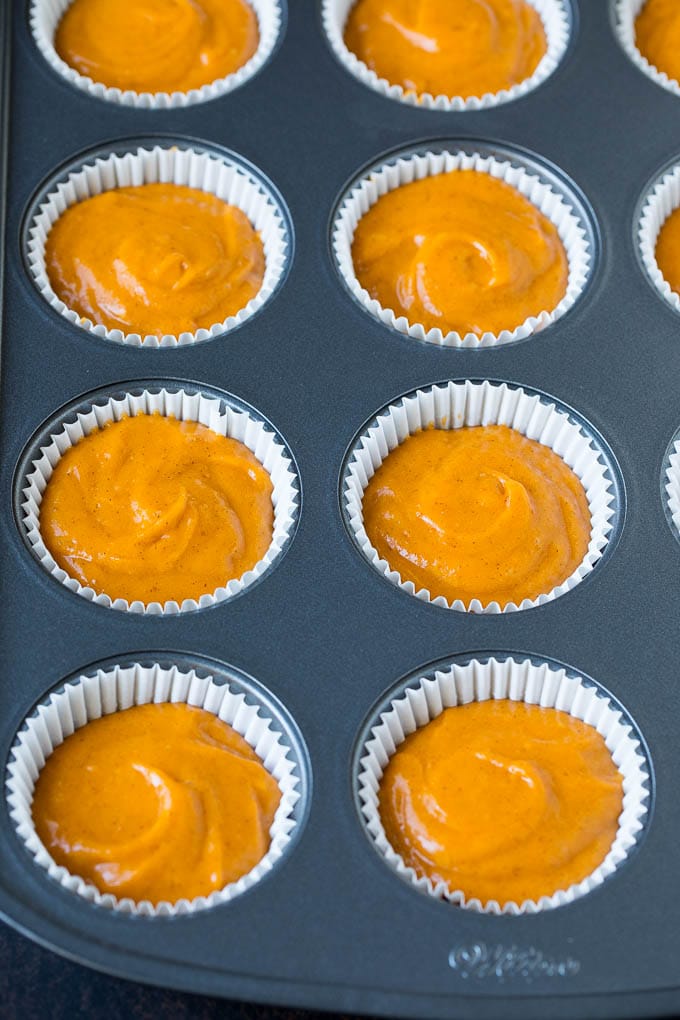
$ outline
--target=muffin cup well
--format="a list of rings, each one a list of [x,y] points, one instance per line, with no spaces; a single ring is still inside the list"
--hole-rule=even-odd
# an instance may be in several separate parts
[[[437,664],[400,688],[399,694],[373,711],[358,757],[356,788],[360,813],[369,837],[391,869],[421,892],[471,910],[495,914],[534,913],[566,904],[588,893],[612,874],[639,840],[649,813],[651,774],[642,745],[633,727],[604,692],[572,671],[554,662],[500,656]],[[446,708],[493,699],[520,701],[563,711],[594,727],[602,736],[623,779],[623,806],[615,839],[603,863],[583,881],[538,899],[515,903],[467,899],[464,893],[416,874],[393,849],[386,836],[379,814],[379,787],[387,763],[405,738],[441,714]]]
[[[49,65],[70,84],[93,97],[117,104],[142,109],[162,110],[188,106],[214,99],[226,94],[244,84],[261,70],[274,52],[282,32],[283,13],[281,0],[248,0],[256,14],[260,38],[258,48],[249,61],[230,75],[186,92],[141,93],[107,86],[81,74],[62,59],[55,49],[54,41],[58,24],[73,0],[32,0],[29,17],[32,33],[38,48]]]
[[[126,150],[89,153],[66,168],[56,181],[44,188],[29,213],[25,238],[26,259],[31,277],[45,300],[68,321],[95,335],[130,345],[151,348],[184,346],[229,332],[253,316],[269,299],[282,281],[290,257],[291,239],[286,217],[279,199],[246,162],[226,151],[194,148],[179,140],[175,143]],[[265,270],[261,288],[245,307],[223,321],[195,331],[161,336],[127,333],[98,324],[80,316],[63,302],[53,290],[47,271],[45,256],[46,241],[51,228],[68,207],[106,191],[159,182],[186,186],[206,192],[242,210],[259,234],[264,248]]]
[[[206,608],[234,597],[256,582],[280,556],[292,537],[299,513],[299,482],[293,460],[280,437],[250,410],[232,405],[216,396],[193,389],[173,388],[171,383],[161,384],[164,388],[127,392],[119,396],[94,395],[92,400],[81,403],[82,410],[67,409],[45,434],[45,441],[28,453],[24,467],[17,480],[20,524],[29,547],[44,569],[69,589],[88,600],[113,609],[152,615],[169,615]],[[179,420],[200,422],[218,434],[240,441],[253,453],[271,477],[273,488],[274,523],[272,541],[264,557],[240,578],[228,579],[224,586],[204,594],[198,599],[147,603],[116,598],[83,586],[56,563],[44,544],[40,530],[40,507],[46,487],[60,458],[81,439],[109,422],[141,413],[151,414],[156,412]]]
[[[612,540],[620,496],[613,460],[566,410],[559,409],[550,397],[504,383],[465,381],[438,384],[407,394],[383,410],[363,429],[352,443],[343,468],[341,483],[343,510],[347,526],[356,544],[368,561],[390,582],[419,599],[447,609],[480,613],[505,613],[527,609],[550,602],[573,588],[591,572]],[[520,604],[508,603],[502,608],[497,601],[485,604],[476,598],[466,605],[461,599],[452,602],[423,588],[417,590],[413,582],[403,580],[399,572],[379,556],[364,527],[363,498],[368,483],[389,454],[409,436],[423,429],[432,427],[448,429],[495,424],[506,425],[552,449],[575,473],[583,485],[591,513],[591,532],[587,553],[579,567],[560,585],[534,599],[524,599]]]
[[[594,257],[592,233],[583,210],[579,209],[566,192],[560,193],[538,167],[511,152],[499,154],[508,158],[499,158],[483,145],[478,149],[456,148],[433,151],[397,153],[385,163],[374,166],[351,185],[339,202],[332,228],[332,246],[338,270],[348,290],[373,318],[412,338],[446,347],[483,348],[515,342],[538,332],[559,319],[571,308],[582,292],[590,276]],[[385,194],[413,181],[457,170],[474,170],[504,181],[525,197],[554,224],[565,249],[569,267],[566,293],[555,309],[542,309],[519,325],[496,334],[486,331],[481,337],[471,332],[463,336],[455,331],[445,333],[436,326],[428,330],[423,324],[409,321],[406,317],[389,308],[385,308],[363,288],[355,272],[352,256],[352,244],[358,222]]]
[[[639,255],[648,276],[658,294],[677,311],[680,312],[680,294],[673,290],[661,271],[656,258],[656,246],[659,234],[665,222],[671,214],[680,207],[680,162],[676,162],[660,173],[651,184],[642,200],[641,209],[637,226],[637,236]]]
[[[469,97],[439,95],[435,96],[428,93],[417,93],[398,84],[392,84],[372,70],[347,47],[344,41],[344,32],[349,12],[357,0],[322,0],[322,24],[332,50],[338,60],[351,74],[365,85],[384,96],[423,109],[445,111],[458,111],[486,109],[521,98],[540,86],[555,70],[563,58],[569,43],[572,19],[570,6],[566,0],[528,0],[540,16],[546,35],[547,51],[532,75],[509,88],[479,96]]]
[[[642,9],[646,0],[614,0],[613,7],[613,18],[615,30],[622,47],[627,55],[636,67],[657,84],[675,95],[680,97],[680,82],[670,77],[664,72],[658,69],[646,59],[636,45],[635,22]]]
[[[135,662],[125,666],[117,665],[80,676],[44,700],[24,722],[13,745],[7,771],[6,791],[10,814],[18,834],[37,863],[66,889],[98,905],[126,913],[150,917],[186,914],[225,903],[251,887],[270,871],[286,850],[298,821],[295,807],[301,796],[301,778],[289,735],[269,713],[265,702],[229,682],[217,683],[212,676],[201,675],[194,669]],[[73,732],[95,719],[138,705],[165,702],[182,703],[201,708],[219,717],[243,737],[259,756],[268,772],[276,779],[281,791],[281,799],[270,830],[271,844],[266,854],[253,869],[236,881],[205,897],[153,904],[103,893],[92,884],[56,863],[38,836],[32,817],[32,802],[37,778],[47,759]]]

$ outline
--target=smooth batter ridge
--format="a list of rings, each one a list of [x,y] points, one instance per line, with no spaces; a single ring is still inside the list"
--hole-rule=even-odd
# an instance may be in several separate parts
[[[250,745],[230,726],[209,712],[182,704],[152,704],[134,707],[91,721],[70,736],[49,757],[36,782],[32,812],[38,835],[58,865],[94,884],[102,892],[156,904],[206,896],[249,873],[266,854],[270,845],[270,830],[282,795],[279,786]]]
[[[562,711],[502,699],[452,707],[406,738],[388,762],[379,789],[380,816],[389,844],[417,874],[482,902],[517,903],[549,896],[585,879],[603,862],[615,839],[623,803],[623,781],[602,736],[594,728]]]
[[[248,447],[193,421],[181,421],[158,414],[141,414],[104,425],[67,450],[56,465],[44,493],[40,509],[40,532],[45,545],[58,565],[83,585],[112,598],[149,603],[198,599],[240,577],[262,559],[271,543],[273,532],[272,479]]]
[[[160,93],[187,92],[225,77],[242,67],[256,52],[259,42],[259,28],[254,10],[246,0],[73,0],[58,25],[54,44],[58,55],[79,73],[107,86],[137,92]]]
[[[368,538],[382,559],[419,590],[425,588],[432,598],[443,596],[451,603],[461,599],[466,605],[477,598],[484,606],[496,601],[501,607],[546,594],[566,580],[583,561],[590,541],[591,517],[587,498],[579,478],[553,450],[506,426],[493,425],[452,429],[430,429],[415,433],[390,452],[367,485],[363,499],[363,521]]]
[[[635,43],[642,56],[659,71],[664,73],[670,78],[680,82],[680,7],[675,0],[646,0],[635,22]]]
[[[73,204],[58,218],[47,237],[45,252],[46,270],[54,293],[79,316],[112,329],[160,337],[207,329],[244,309],[261,288],[265,269],[264,245],[243,211],[200,189],[172,184],[155,183],[114,189]]]
[[[382,306],[428,329],[439,328],[444,334],[454,331],[461,336],[515,329],[530,317],[554,310],[566,294],[569,274],[568,257],[555,225],[511,185],[478,170],[454,170],[400,186],[381,197],[358,222],[352,245],[352,259],[358,283]]]
[[[655,256],[659,269],[673,291],[680,294],[680,209],[674,209],[662,225],[656,241]]]
[[[347,48],[380,77],[411,92],[467,98],[508,89],[531,76],[548,50],[545,30],[537,10],[525,0],[358,0],[349,12],[343,37]]]

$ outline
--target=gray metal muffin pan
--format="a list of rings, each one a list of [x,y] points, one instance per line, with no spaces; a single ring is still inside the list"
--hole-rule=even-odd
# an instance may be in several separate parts
[[[216,661],[250,676],[283,705],[300,731],[300,768],[310,773],[298,840],[269,876],[229,904],[188,917],[153,920],[120,916],[69,895],[34,864],[14,830],[4,798],[0,807],[0,913],[17,928],[58,952],[105,971],[168,987],[274,1003],[409,1017],[618,1017],[674,1013],[680,1002],[680,816],[676,794],[680,763],[680,548],[668,526],[659,489],[663,457],[680,420],[680,318],[648,285],[634,247],[634,214],[645,185],[680,149],[680,99],[655,85],[631,64],[615,37],[606,0],[583,0],[572,8],[572,42],[558,71],[534,93],[494,110],[458,113],[426,111],[385,99],[360,84],[336,61],[323,35],[317,2],[290,0],[281,44],[265,68],[241,89],[210,103],[155,113],[106,104],[73,88],[46,65],[31,37],[25,0],[16,0],[1,11],[13,68],[5,100],[6,217],[0,394],[0,758],[5,762],[20,723],[49,690],[99,661],[157,657]],[[571,905],[529,917],[486,917],[422,897],[387,869],[362,831],[351,782],[358,737],[372,705],[401,678],[449,656],[487,654],[490,649],[554,658],[595,680],[620,700],[646,740],[655,782],[653,813],[643,842],[609,881]],[[224,390],[254,407],[280,430],[300,469],[302,496],[298,531],[278,566],[239,598],[209,610],[163,619],[113,612],[80,599],[45,573],[24,544],[12,509],[16,466],[29,439],[60,408],[98,389],[169,378]],[[358,554],[342,522],[339,491],[343,457],[362,424],[401,393],[449,378],[500,378],[556,396],[603,436],[620,467],[624,485],[618,545],[586,580],[557,601],[522,613],[494,616],[453,613],[418,601],[388,584]],[[32,197],[57,168],[89,148],[156,136],[226,147],[252,162],[283,196],[294,230],[292,264],[284,284],[258,315],[227,336],[182,349],[138,350],[93,337],[53,312],[34,289],[22,257],[22,223]],[[356,172],[389,151],[450,140],[523,149],[571,181],[593,209],[598,247],[592,279],[574,309],[543,333],[515,345],[480,351],[441,349],[398,334],[366,315],[340,283],[330,251],[330,214]]]

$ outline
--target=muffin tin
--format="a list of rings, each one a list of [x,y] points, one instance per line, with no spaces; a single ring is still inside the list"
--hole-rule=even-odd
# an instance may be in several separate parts
[[[160,985],[264,1002],[409,1017],[618,1017],[674,1013],[680,1000],[677,776],[680,772],[678,659],[680,655],[680,548],[666,513],[666,453],[680,423],[680,318],[650,284],[636,247],[641,196],[679,151],[680,99],[644,75],[627,56],[615,33],[613,3],[570,3],[571,39],[560,65],[539,87],[518,100],[480,110],[446,111],[399,103],[362,84],[337,60],[323,30],[320,2],[293,0],[283,12],[281,38],[265,66],[243,86],[207,103],[155,111],[103,101],[72,85],[47,63],[31,35],[27,1],[1,6],[7,50],[12,49],[11,88],[4,89],[3,160],[7,159],[4,294],[0,380],[0,633],[0,758],[5,764],[24,720],[66,681],[127,663],[178,665],[256,692],[291,735],[301,794],[294,837],[270,872],[231,901],[181,917],[133,917],[75,896],[36,864],[17,830],[6,791],[0,807],[0,912],[10,922],[45,945],[94,967]],[[364,830],[357,785],[358,763],[375,707],[436,664],[509,656],[550,661],[600,686],[639,740],[648,764],[645,823],[624,861],[596,888],[556,909],[498,917],[423,896],[388,868]],[[247,590],[219,605],[166,616],[118,612],[79,597],[47,573],[26,545],[17,508],[21,458],[32,438],[66,406],[85,404],[97,393],[161,387],[163,383],[195,387],[250,406],[280,434],[300,473],[299,524],[283,557]],[[344,461],[365,424],[404,395],[448,380],[504,381],[547,396],[604,442],[618,489],[614,537],[594,570],[562,597],[522,612],[495,614],[454,612],[411,596],[383,578],[357,549],[343,520],[341,483]],[[152,143],[226,149],[249,163],[280,194],[290,225],[287,277],[257,314],[222,335],[185,346],[140,349],[88,333],[45,303],[27,271],[24,237],[31,202],[60,169],[90,152]],[[482,349],[446,348],[407,336],[369,315],[344,287],[337,270],[331,241],[334,210],[363,169],[387,161],[395,153],[457,147],[519,155],[564,182],[592,211],[592,268],[588,286],[562,318],[520,342]]]

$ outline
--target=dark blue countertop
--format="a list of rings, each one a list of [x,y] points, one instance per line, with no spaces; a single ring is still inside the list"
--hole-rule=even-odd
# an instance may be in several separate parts
[[[73,1020],[84,1018],[91,1020],[194,1020],[302,1020],[343,1020],[352,1020],[348,1016],[268,1007],[237,1003],[168,991],[103,975],[66,960],[38,946],[0,923],[0,1016],[5,1020]]]

